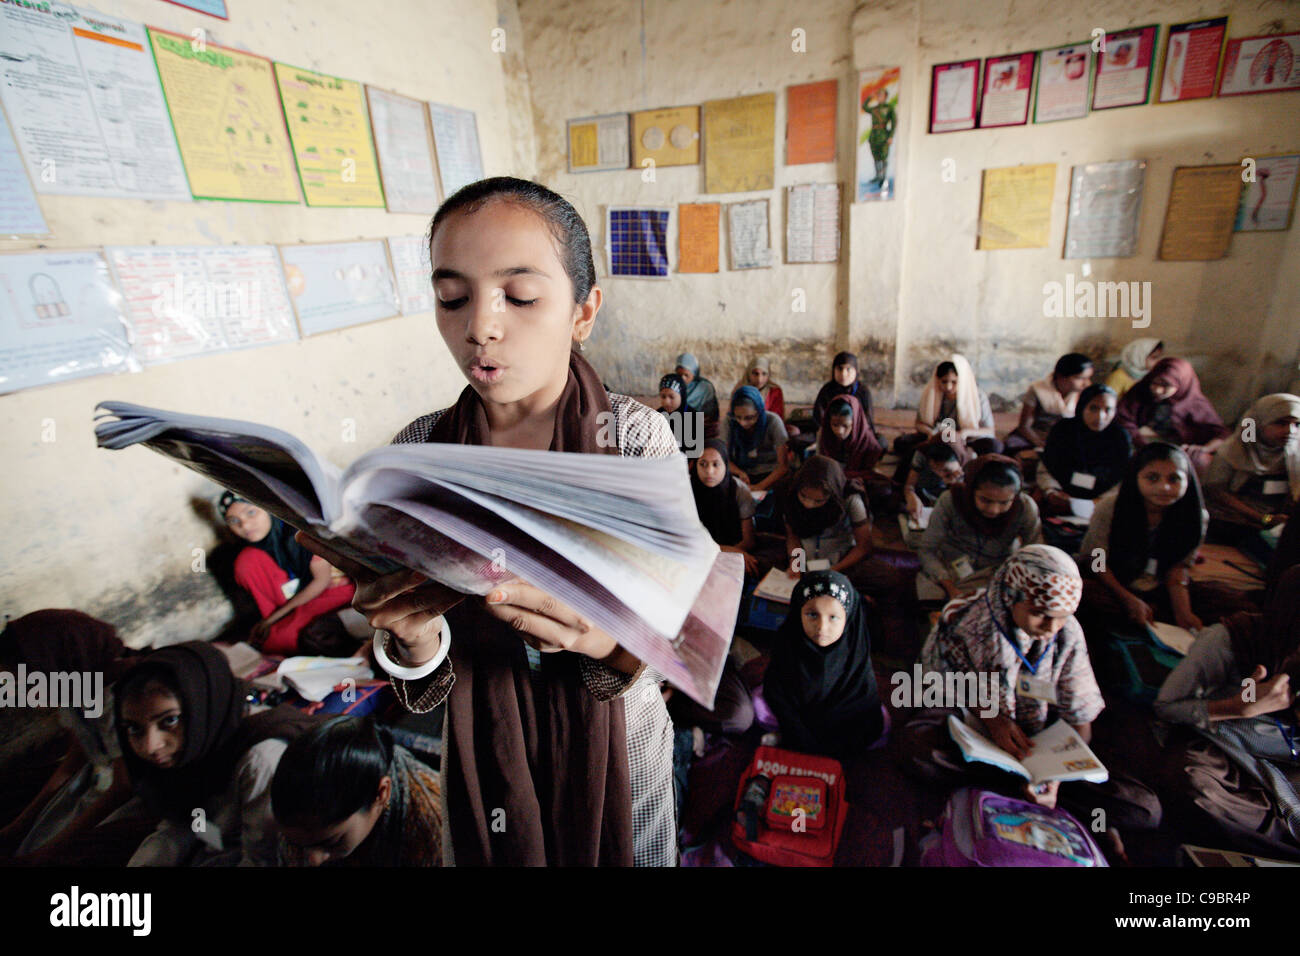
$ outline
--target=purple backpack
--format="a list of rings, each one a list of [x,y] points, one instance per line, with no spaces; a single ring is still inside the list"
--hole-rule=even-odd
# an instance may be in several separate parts
[[[1034,866],[1039,867],[1104,867],[1108,864],[1086,829],[1065,810],[1047,808],[987,791],[965,788],[953,793],[945,810],[941,831],[924,840],[921,862],[925,866],[984,867]]]

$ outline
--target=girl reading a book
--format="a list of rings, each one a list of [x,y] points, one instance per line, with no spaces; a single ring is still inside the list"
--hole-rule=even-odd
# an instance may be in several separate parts
[[[830,570],[804,573],[795,588],[788,613],[776,639],[770,664],[764,674],[763,695],[779,723],[782,748],[847,758],[861,752],[877,740],[885,728],[872,662],[866,610],[856,589],[845,575]]]
[[[233,676],[224,653],[207,642],[193,641],[165,647],[146,656],[119,684],[115,715],[121,750],[134,790],[162,820],[140,845],[128,864],[134,866],[236,865],[275,866],[279,856],[279,831],[271,811],[270,784],[287,743],[320,721],[287,704],[250,716],[246,712],[245,686]]]
[[[1022,491],[1022,478],[1019,466],[1014,460],[1000,455],[983,455],[966,464],[961,485],[948,489],[938,498],[921,539],[919,554],[922,568],[917,584],[918,597],[924,600],[954,598],[986,584],[994,569],[1020,545],[1041,541],[1041,527],[1037,507],[1030,496]]]
[[[1300,677],[1300,566],[1284,573],[1263,614],[1240,613],[1203,630],[1184,658],[1165,680],[1154,706],[1164,744],[1162,773],[1169,809],[1188,823],[1212,823],[1219,837],[1244,850],[1300,859],[1300,801],[1295,782],[1300,774],[1300,734],[1294,690]]]
[[[743,555],[747,574],[758,574],[758,562],[753,553],[756,543],[753,519],[756,507],[753,495],[747,485],[728,470],[726,445],[719,439],[709,439],[691,468],[691,486],[699,518],[714,540],[722,549]]]
[[[1177,445],[1188,455],[1199,476],[1204,474],[1218,448],[1230,435],[1220,416],[1201,389],[1197,374],[1189,362],[1179,357],[1166,357],[1158,361],[1147,374],[1123,396],[1117,407],[1116,422],[1127,431],[1137,448],[1154,441],[1163,441]]]
[[[1058,421],[1074,417],[1077,400],[1084,389],[1090,385],[1093,373],[1093,363],[1087,356],[1080,353],[1069,353],[1058,359],[1051,375],[1032,384],[1024,395],[1019,422],[1016,429],[1006,438],[1005,449],[1009,455],[1028,450],[1041,450],[1051,429]]]
[[[1210,534],[1231,542],[1252,531],[1269,528],[1284,521],[1288,510],[1300,496],[1300,396],[1278,393],[1263,397],[1251,406],[1236,432],[1218,448],[1205,476],[1205,491],[1211,515]]]
[[[447,704],[442,772],[444,855],[457,865],[672,865],[676,858],[672,776],[672,729],[655,673],[565,604],[524,581],[508,580],[485,598],[468,598],[410,571],[378,577],[344,564],[361,581],[354,604],[382,634],[380,664],[390,671],[399,701],[417,713]],[[602,305],[586,225],[570,204],[544,186],[500,176],[466,186],[446,201],[431,222],[430,243],[438,332],[469,383],[452,407],[421,416],[396,435],[395,442],[447,442],[638,457],[673,457],[679,450],[664,417],[624,395],[608,393],[580,351]],[[328,557],[329,548],[313,541],[311,548]],[[701,407],[688,390],[688,405]]]
[[[282,858],[290,866],[442,866],[442,804],[437,773],[393,741],[391,731],[370,718],[335,717],[294,740],[280,758],[271,786],[271,804],[283,838]]]
[[[1076,415],[1058,420],[1048,435],[1037,476],[1038,487],[1041,492],[1041,511],[1048,515],[1072,514],[1071,498],[1090,500],[1097,498],[1119,485],[1133,452],[1128,433],[1113,422],[1118,398],[1108,385],[1096,384],[1088,387],[1079,395]]]
[[[239,552],[234,565],[235,581],[253,597],[262,616],[250,635],[249,642],[266,654],[290,656],[300,653],[317,653],[326,648],[345,655],[355,650],[355,641],[346,640],[346,630],[333,612],[350,604],[355,593],[355,584],[322,558],[314,555],[295,540],[293,529],[263,509],[226,490],[217,503],[218,514],[235,536],[250,543]],[[305,630],[321,639],[309,642],[312,646],[299,648]]]
[[[752,491],[764,491],[783,477],[786,472],[782,450],[788,440],[786,429],[780,417],[766,410],[761,393],[752,386],[742,386],[733,394],[730,406],[728,444],[731,474],[750,485]]]
[[[995,715],[980,710],[976,719],[991,742],[1017,760],[1029,754],[1031,737],[1059,719],[1071,725],[1109,767],[1111,779],[1103,785],[1080,781],[1031,787],[1025,780],[984,764],[966,763],[947,729],[947,718],[961,707],[975,713],[978,703],[950,699],[945,707],[918,711],[895,737],[904,768],[924,780],[951,786],[974,783],[1052,807],[1058,802],[1087,821],[1094,807],[1106,807],[1109,826],[1155,826],[1159,824],[1159,803],[1153,791],[1115,769],[1113,755],[1103,756],[1092,738],[1093,725],[1105,706],[1091,667],[1082,629],[1073,616],[1083,591],[1076,563],[1058,548],[1031,543],[1006,559],[992,576],[987,587],[948,603],[922,648],[919,662],[926,673],[996,676]]]
[[[979,388],[972,367],[964,356],[954,353],[950,359],[937,365],[934,375],[921,392],[913,432],[899,436],[895,441],[894,449],[900,460],[896,481],[903,482],[914,448],[938,433],[941,440],[954,442],[968,448],[976,455],[1001,453],[1003,443],[994,437],[995,420],[987,394]]]
[[[1137,451],[1118,489],[1098,499],[1078,554],[1080,564],[1088,575],[1084,588],[1084,612],[1090,633],[1102,632],[1127,619],[1142,627],[1160,619],[1190,630],[1197,630],[1223,615],[1250,605],[1239,593],[1208,583],[1191,582],[1190,571],[1202,544],[1208,520],[1197,478],[1187,455],[1177,446],[1155,441]]]

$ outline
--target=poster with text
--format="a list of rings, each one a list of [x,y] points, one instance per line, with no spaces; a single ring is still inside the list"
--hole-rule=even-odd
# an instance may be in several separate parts
[[[47,235],[49,231],[9,126],[0,109],[0,233],[16,238],[23,235]]]
[[[1300,32],[1275,35],[1230,39],[1227,43],[1218,96],[1228,96],[1300,89]]]
[[[1092,99],[1092,110],[1097,110],[1145,104],[1149,101],[1158,27],[1152,25],[1108,34],[1104,38],[1104,51],[1097,54]]]
[[[939,133],[973,129],[976,125],[979,85],[979,59],[951,63],[937,64],[932,67],[932,75],[928,132]]]
[[[704,193],[728,193],[769,190],[774,184],[775,152],[775,92],[705,102],[701,110],[704,133]]]
[[[1146,162],[1140,159],[1079,165],[1073,168],[1064,255],[1065,259],[1086,258],[1130,257],[1136,253]]]
[[[618,113],[569,120],[567,126],[569,154],[569,169],[570,173],[598,171],[625,170],[629,164],[629,121],[627,113]]]
[[[436,306],[431,274],[432,270],[429,247],[423,236],[397,236],[388,238],[389,252],[398,293],[400,311],[404,315],[432,312]]]
[[[385,201],[389,212],[430,215],[435,212],[441,200],[433,158],[431,133],[426,106],[423,102],[367,85],[366,92]]]
[[[1030,94],[1037,56],[1035,52],[1021,53],[989,58],[984,61],[983,80],[979,124],[981,128],[1021,125],[1028,123]]]
[[[428,103],[433,130],[438,167],[444,196],[449,197],[464,186],[483,178],[483,166],[477,127],[476,114],[472,111],[442,104]]]
[[[1034,123],[1042,123],[1083,118],[1089,113],[1093,52],[1090,43],[1084,42],[1045,50],[1040,52],[1034,111]]]
[[[899,114],[900,67],[885,67],[865,70],[859,74],[855,202],[894,199],[897,193],[896,172],[896,134]]]
[[[1213,97],[1215,88],[1228,21],[1227,17],[1171,25],[1167,34],[1159,102],[1172,102]]]
[[[0,255],[0,394],[92,375],[138,370],[123,321],[121,301],[102,255],[96,251],[62,251]]]
[[[1282,231],[1290,228],[1295,208],[1300,167],[1300,154],[1255,157],[1254,173],[1246,175],[1234,227],[1235,232],[1270,231]]]
[[[358,242],[306,244],[280,247],[286,283],[297,313],[302,334],[306,336],[391,317],[399,313],[399,303],[395,282],[389,266],[385,241],[380,240]]]
[[[70,6],[33,3],[0,5],[0,94],[32,183],[39,193],[126,198],[189,200],[191,196],[143,25]]]
[[[1051,208],[1056,176],[1056,164],[1050,163],[1022,166],[984,169],[978,225],[977,250],[1000,250],[1047,247],[1049,241]]]

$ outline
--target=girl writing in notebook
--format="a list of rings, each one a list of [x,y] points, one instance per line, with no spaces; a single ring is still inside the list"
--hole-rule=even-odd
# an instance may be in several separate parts
[[[523,580],[508,581],[484,598],[466,598],[411,571],[377,577],[352,568],[360,583],[354,606],[388,635],[377,656],[393,676],[398,699],[412,711],[425,712],[447,702],[442,778],[445,857],[458,865],[672,865],[676,858],[672,773],[672,729],[655,673],[620,647],[614,637]],[[447,442],[638,457],[673,457],[679,450],[665,418],[626,396],[607,392],[580,352],[602,304],[585,223],[569,203],[543,186],[502,176],[466,186],[444,203],[432,221],[430,246],[438,332],[468,383],[453,406],[419,417],[399,433],[395,442]],[[329,557],[329,548],[314,542],[312,548]]]

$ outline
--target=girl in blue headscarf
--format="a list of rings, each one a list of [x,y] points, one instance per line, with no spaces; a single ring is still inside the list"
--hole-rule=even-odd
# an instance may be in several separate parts
[[[700,362],[691,352],[679,354],[676,360],[675,373],[682,379],[686,386],[686,403],[692,411],[704,413],[706,422],[715,422],[719,420],[720,412],[716,391],[712,383],[700,375]]]
[[[778,416],[766,411],[764,399],[757,388],[747,385],[736,389],[732,396],[729,419],[728,454],[732,473],[747,483],[752,491],[764,491],[783,476],[786,470],[781,450],[789,439],[784,424]]]

